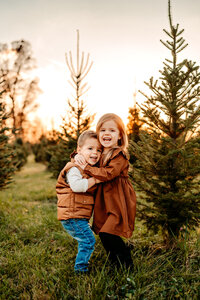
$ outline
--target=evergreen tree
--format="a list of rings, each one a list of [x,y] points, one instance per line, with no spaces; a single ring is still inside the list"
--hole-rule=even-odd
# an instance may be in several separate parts
[[[183,229],[187,230],[197,226],[200,212],[200,191],[199,187],[200,179],[199,175],[200,167],[200,139],[197,133],[200,123],[200,109],[199,105],[200,95],[200,77],[199,68],[196,63],[185,59],[178,63],[178,55],[187,45],[182,35],[184,29],[180,30],[178,25],[174,26],[172,23],[170,1],[168,1],[170,31],[164,30],[170,40],[161,43],[171,52],[171,58],[164,61],[164,66],[159,80],[155,80],[151,78],[147,85],[151,91],[151,97],[143,94],[146,98],[146,102],[142,107],[143,114],[147,121],[148,127],[148,132],[140,136],[141,141],[138,144],[132,141],[132,150],[138,159],[136,163],[138,167],[134,171],[133,178],[138,190],[142,192],[141,201],[139,204],[138,215],[141,218],[148,228],[156,232],[161,228],[166,243],[174,243],[180,232]]]
[[[5,126],[5,122],[8,117],[5,110],[5,106],[1,97],[4,91],[1,88],[0,93],[0,189],[1,189],[5,187],[10,183],[12,178],[12,174],[14,173],[14,170],[12,162],[12,154],[13,156],[12,150],[8,142],[9,142],[9,138],[6,132],[8,132],[8,128]],[[0,81],[0,85],[4,84]]]
[[[87,56],[86,62],[84,62],[84,53],[83,51],[80,59],[79,50],[79,32],[77,29],[77,51],[76,68],[76,72],[73,62],[71,51],[69,53],[69,59],[66,52],[66,61],[71,77],[72,81],[70,83],[75,90],[74,101],[68,100],[68,104],[69,108],[67,116],[67,121],[64,120],[63,124],[63,128],[64,134],[67,138],[73,138],[77,141],[80,134],[85,130],[89,129],[94,119],[94,115],[87,115],[87,108],[82,97],[88,90],[87,83],[83,83],[85,78],[89,72],[94,62],[89,63],[89,53]]]
[[[49,162],[50,162],[51,156],[49,153],[52,147],[54,148],[55,145],[57,145],[58,135],[58,133],[54,130],[50,132],[46,132],[46,134],[42,134],[38,142],[32,145],[32,150],[35,156],[35,160],[36,162],[40,162],[45,164]]]
[[[28,154],[29,156],[30,152],[28,148],[28,145],[24,142],[22,138],[18,137],[16,137],[14,141],[11,144],[11,146],[13,150],[13,164],[16,170],[19,171],[27,162]]]
[[[140,131],[141,133],[143,123],[140,117],[140,111],[138,107],[136,105],[136,91],[134,94],[134,106],[129,108],[128,120],[127,127],[127,133],[129,144],[130,145],[131,141],[136,142],[136,143],[140,140],[139,135]],[[136,160],[136,157],[132,151],[131,150],[131,145],[130,147],[129,145],[130,158],[129,160],[132,165]]]
[[[49,153],[51,157],[50,161],[49,168],[53,173],[56,178],[61,170],[70,159],[70,155],[76,148],[77,139],[82,132],[89,129],[94,119],[94,115],[87,115],[87,108],[83,98],[83,96],[88,90],[87,83],[84,83],[84,80],[91,68],[93,63],[89,63],[89,53],[85,62],[84,60],[84,51],[82,54],[80,59],[79,48],[79,32],[77,29],[77,50],[76,69],[73,63],[72,54],[70,50],[69,55],[66,54],[66,61],[71,77],[71,84],[75,91],[74,101],[68,99],[68,109],[66,118],[63,118],[62,131],[59,136],[57,145],[50,150]]]

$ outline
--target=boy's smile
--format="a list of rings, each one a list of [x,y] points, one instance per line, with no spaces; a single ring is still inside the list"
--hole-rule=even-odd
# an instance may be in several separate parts
[[[79,154],[83,155],[87,163],[91,165],[95,165],[99,160],[101,155],[101,146],[97,139],[93,138],[88,138],[85,142],[83,146],[78,148],[77,150],[78,154]]]

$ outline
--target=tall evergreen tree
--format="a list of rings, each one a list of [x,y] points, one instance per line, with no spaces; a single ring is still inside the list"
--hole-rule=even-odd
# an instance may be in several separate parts
[[[137,188],[142,192],[141,201],[139,204],[138,215],[141,218],[148,228],[156,232],[161,228],[166,243],[174,243],[182,228],[192,228],[197,226],[200,212],[200,191],[199,187],[200,179],[199,175],[200,167],[200,139],[197,133],[200,123],[200,109],[199,105],[200,95],[200,77],[199,68],[196,63],[185,59],[178,63],[178,55],[187,45],[181,34],[185,31],[179,29],[179,25],[173,26],[172,21],[171,8],[169,0],[168,5],[170,31],[164,30],[170,40],[161,43],[170,51],[171,58],[165,60],[163,70],[160,71],[161,75],[158,81],[151,78],[147,85],[151,91],[151,97],[143,93],[146,98],[145,104],[142,107],[142,111],[147,121],[148,129],[147,133],[140,136],[141,141],[138,143],[132,142],[132,150],[138,159],[137,162],[138,168],[135,168],[133,176]]]
[[[12,158],[13,154],[12,150],[9,144],[9,139],[8,134],[5,133],[8,132],[8,128],[6,127],[5,122],[8,117],[8,116],[5,110],[5,105],[2,98],[2,95],[4,91],[0,88],[0,189],[1,189],[7,186],[11,181],[14,170],[12,162]],[[4,82],[0,80],[0,86],[2,86]]]
[[[68,99],[68,107],[67,114],[66,118],[63,118],[62,131],[59,135],[58,142],[56,146],[51,148],[50,153],[51,157],[49,167],[55,177],[57,177],[60,171],[70,159],[70,155],[76,147],[77,140],[80,134],[85,130],[89,129],[94,119],[94,115],[87,115],[87,108],[83,96],[88,90],[87,83],[84,83],[84,80],[91,68],[93,63],[89,61],[89,53],[85,62],[84,52],[82,52],[81,58],[79,51],[79,32],[77,29],[77,47],[76,66],[74,66],[71,50],[68,55],[66,52],[66,60],[67,66],[70,72],[71,79],[70,83],[75,90],[74,101]]]

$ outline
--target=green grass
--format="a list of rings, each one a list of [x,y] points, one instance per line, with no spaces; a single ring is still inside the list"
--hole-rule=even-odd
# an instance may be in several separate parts
[[[179,248],[168,250],[162,246],[160,235],[154,236],[147,234],[141,224],[136,221],[136,229],[132,238],[129,242],[133,245],[132,255],[134,263],[134,270],[130,272],[123,270],[117,271],[110,268],[107,258],[98,237],[94,253],[90,262],[91,272],[87,275],[74,275],[73,268],[77,246],[75,241],[68,237],[57,220],[55,185],[56,181],[51,178],[51,174],[46,171],[44,166],[33,161],[33,157],[29,157],[28,164],[15,176],[14,181],[6,190],[0,192],[0,222],[1,226],[0,237],[0,299],[46,299],[157,299],[198,299],[199,285],[199,257],[198,253],[199,247],[197,232],[193,232],[190,238],[187,237],[179,243]]]

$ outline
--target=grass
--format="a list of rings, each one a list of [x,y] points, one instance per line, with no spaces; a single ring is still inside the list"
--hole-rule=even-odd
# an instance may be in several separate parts
[[[165,249],[162,245],[160,235],[154,236],[147,234],[141,224],[136,221],[136,228],[133,238],[129,241],[133,246],[132,254],[134,263],[134,270],[130,272],[126,270],[112,270],[108,263],[107,258],[98,237],[94,253],[90,262],[91,270],[89,274],[77,276],[73,272],[73,267],[76,254],[76,242],[68,237],[57,220],[56,207],[55,180],[51,178],[51,174],[47,172],[42,164],[35,163],[31,155],[26,166],[15,176],[14,181],[6,190],[0,192],[0,222],[1,226],[0,239],[0,299],[32,299],[36,300],[61,299],[144,299],[199,299],[199,242],[197,232],[193,232],[191,236],[180,242],[179,249]]]

